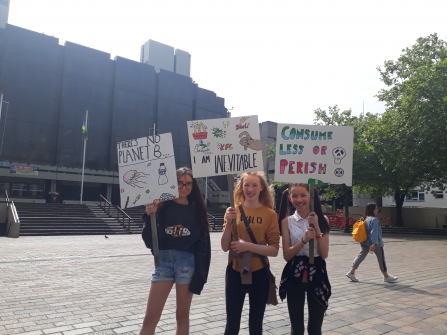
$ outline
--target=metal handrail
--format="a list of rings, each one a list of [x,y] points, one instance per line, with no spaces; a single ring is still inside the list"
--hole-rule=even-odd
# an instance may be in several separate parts
[[[15,206],[13,201],[10,202],[11,209],[13,216],[14,222],[19,223],[20,223],[19,217]]]
[[[10,229],[12,224],[16,224],[20,225],[20,221],[15,205],[13,201],[9,199],[9,198],[7,193],[5,189],[6,195],[6,203],[7,207],[9,207],[8,213],[8,217],[10,212],[12,216],[12,222],[7,216],[7,222],[6,220],[8,227],[6,232],[6,236],[10,237],[9,236]]]
[[[216,222],[216,217],[208,213],[207,214],[209,219],[210,217],[213,221],[213,230],[215,230]]]
[[[122,223],[123,227],[124,228],[125,228],[125,224],[126,216],[128,221],[127,224],[127,230],[130,231],[130,223],[131,217],[126,213],[118,206],[116,206],[109,202],[105,197],[100,194],[100,208],[104,208],[104,210],[107,204],[107,214],[110,218],[111,217],[110,213],[110,209],[111,207],[117,210],[117,219],[119,223]],[[104,201],[104,207],[102,204]],[[121,213],[122,215],[122,221],[121,218]]]
[[[127,230],[130,231],[130,225],[131,217],[126,213],[118,206],[116,206],[117,212],[117,218],[119,222],[120,216],[120,212],[123,216],[123,229],[124,227],[124,222],[127,216],[128,222]]]
[[[114,207],[107,199],[100,194],[100,205],[99,203],[100,208],[104,208],[104,210],[107,203],[107,215],[111,216],[110,215],[110,207]],[[104,202],[104,206],[102,206],[102,202]]]

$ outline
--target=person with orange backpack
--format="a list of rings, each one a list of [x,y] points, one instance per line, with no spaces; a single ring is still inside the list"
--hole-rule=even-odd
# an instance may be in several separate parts
[[[354,282],[359,282],[355,275],[356,270],[369,253],[375,253],[379,264],[379,267],[383,275],[383,282],[394,282],[399,278],[396,276],[388,275],[384,252],[384,246],[381,227],[379,221],[376,216],[380,211],[380,210],[376,203],[368,203],[366,206],[364,216],[365,220],[364,224],[367,236],[366,240],[360,244],[361,250],[354,260],[350,271],[345,275]],[[354,240],[356,238],[353,233]]]

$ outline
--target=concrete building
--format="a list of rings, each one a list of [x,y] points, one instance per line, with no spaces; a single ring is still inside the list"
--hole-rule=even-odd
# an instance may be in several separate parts
[[[187,52],[179,49],[175,49],[168,45],[152,40],[148,40],[141,48],[140,61],[145,64],[153,66],[157,72],[161,69],[180,74],[184,76],[190,77],[191,55]]]
[[[1,150],[0,155],[0,189],[6,189],[12,198],[18,201],[44,202],[50,191],[57,192],[65,203],[79,202],[80,196],[83,141],[81,128],[85,112],[89,111],[85,177],[83,201],[99,201],[99,193],[118,204],[119,194],[116,142],[147,136],[155,123],[159,133],[172,132],[177,166],[190,165],[189,149],[186,124],[187,120],[228,117],[224,99],[196,84],[189,75],[189,54],[154,41],[149,41],[142,53],[142,63],[117,56],[112,60],[110,54],[67,41],[63,46],[57,38],[7,24],[8,1],[0,0],[0,90],[4,100],[0,123]],[[174,72],[175,68],[179,69],[181,74]]]
[[[434,189],[432,193],[432,191],[426,191],[420,188],[416,188],[411,190],[409,195],[406,198],[403,205],[405,207],[431,208],[447,208],[447,190],[441,191],[443,190]],[[393,197],[383,197],[382,202],[383,206],[390,207],[395,207],[395,202]]]
[[[0,28],[3,29],[4,29],[8,21],[9,10],[10,0],[0,0]]]

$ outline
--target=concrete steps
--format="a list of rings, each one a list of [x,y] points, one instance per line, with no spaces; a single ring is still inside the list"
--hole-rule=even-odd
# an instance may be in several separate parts
[[[209,218],[208,216],[210,228],[211,231],[222,231],[224,221],[225,209],[215,209],[209,208],[208,210]],[[215,218],[210,217],[210,215],[214,217]]]
[[[225,209],[208,209],[208,214],[212,215],[215,219],[214,219],[209,216],[209,220],[210,228],[211,231],[221,231],[223,226],[223,220],[225,212]],[[143,223],[140,217],[144,214],[145,208],[145,206],[137,206],[139,207],[134,207],[123,210],[136,222],[141,222],[141,228]]]
[[[15,203],[21,224],[20,235],[25,236],[36,236],[40,235],[44,236],[61,235],[96,235],[140,233],[142,225],[131,220],[130,225],[130,230],[127,230],[127,219],[124,226],[116,219],[116,212],[109,215],[101,208],[97,205],[48,204],[44,203]]]

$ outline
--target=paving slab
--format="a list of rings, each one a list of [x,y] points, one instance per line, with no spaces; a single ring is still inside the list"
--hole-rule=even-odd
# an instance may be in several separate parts
[[[138,334],[144,315],[153,267],[153,259],[139,235],[113,235],[108,238],[96,236],[83,236],[21,237],[17,239],[0,238],[0,335],[23,334],[41,335],[52,334]],[[332,295],[323,327],[324,334],[447,334],[447,236],[399,235],[385,235],[385,256],[390,274],[399,276],[397,283],[384,283],[374,255],[369,255],[357,271],[358,283],[352,282],[345,276],[360,248],[350,236],[340,232],[332,232],[330,236],[330,249],[327,264],[329,276],[332,286]],[[225,322],[224,278],[227,256],[220,248],[220,233],[214,231],[211,235],[212,241],[212,261],[209,279],[201,295],[194,297],[191,309],[191,334],[223,334]],[[286,300],[275,306],[267,306],[264,322],[264,334],[290,334],[290,328]],[[175,289],[169,297],[157,329],[158,334],[175,334]],[[285,263],[281,251],[277,258],[271,258],[271,267],[278,281]],[[241,334],[248,334],[248,299],[246,299],[241,325]]]

